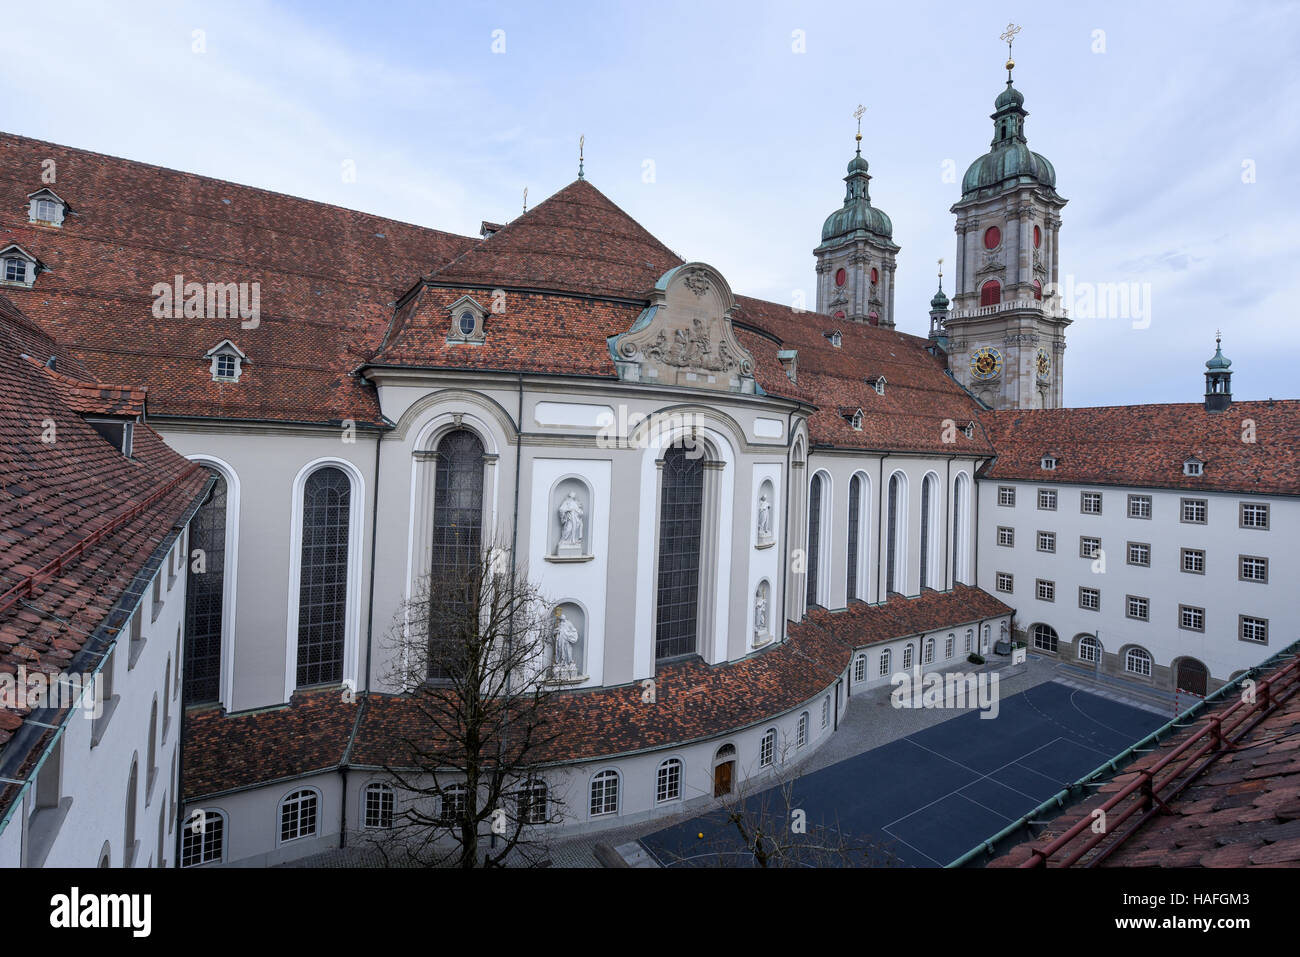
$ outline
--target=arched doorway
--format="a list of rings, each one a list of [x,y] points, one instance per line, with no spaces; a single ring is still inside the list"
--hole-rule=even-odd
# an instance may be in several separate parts
[[[1207,694],[1208,670],[1204,664],[1193,658],[1183,657],[1179,662],[1176,672],[1176,681],[1175,686],[1178,691],[1203,697]]]
[[[719,748],[715,756],[713,767],[714,796],[719,797],[731,794],[735,774],[736,754],[736,747],[730,743]]]

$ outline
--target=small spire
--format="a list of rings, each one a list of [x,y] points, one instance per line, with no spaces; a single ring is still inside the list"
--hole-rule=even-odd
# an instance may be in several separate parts
[[[1000,39],[1006,41],[1008,46],[1008,57],[1005,65],[1008,72],[1007,83],[1009,87],[1012,83],[1012,71],[1015,65],[1012,55],[1012,45],[1017,34],[1021,31],[1021,27],[1013,23],[1009,22],[1004,32],[1000,35]]]
[[[854,111],[853,115],[857,120],[857,131],[855,139],[857,144],[856,152],[859,156],[862,137],[861,132],[861,118],[866,111],[866,106],[859,104],[858,108]]]
[[[938,260],[938,285],[939,291],[942,291],[942,267],[944,260],[941,256]]]
[[[585,134],[580,135],[580,156],[578,176],[579,180],[585,180],[584,169],[584,156]]]
[[[523,191],[523,212],[526,213],[527,211],[527,200],[528,190],[526,186]]]

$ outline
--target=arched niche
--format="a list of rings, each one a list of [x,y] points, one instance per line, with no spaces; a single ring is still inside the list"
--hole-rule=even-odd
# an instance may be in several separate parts
[[[575,601],[563,601],[554,606],[546,626],[549,651],[549,666],[547,678],[550,682],[560,684],[578,684],[587,680],[586,668],[588,637],[588,626],[586,610]]]
[[[592,486],[584,479],[574,474],[560,479],[551,487],[549,498],[548,535],[546,556],[548,561],[587,561],[593,558],[591,546],[595,504]]]
[[[773,639],[773,626],[772,591],[768,579],[764,578],[758,584],[753,599],[753,647],[758,647],[767,643]]]
[[[775,543],[776,512],[776,501],[774,484],[771,479],[765,479],[760,483],[755,506],[755,540],[757,548],[766,548]]]

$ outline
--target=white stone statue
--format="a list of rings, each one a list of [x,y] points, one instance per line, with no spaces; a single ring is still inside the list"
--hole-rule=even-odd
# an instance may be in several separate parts
[[[758,507],[758,534],[761,539],[771,538],[771,504],[767,497],[766,492],[760,495]]]
[[[584,510],[581,503],[575,493],[570,491],[558,508],[560,523],[559,547],[568,549],[581,548],[583,544],[583,528]]]
[[[578,629],[566,617],[563,611],[557,611],[553,635],[554,644],[553,677],[560,679],[576,677],[577,672],[574,651],[580,639]]]
[[[755,595],[755,632],[757,636],[762,636],[767,633],[768,605],[767,599],[761,590]]]

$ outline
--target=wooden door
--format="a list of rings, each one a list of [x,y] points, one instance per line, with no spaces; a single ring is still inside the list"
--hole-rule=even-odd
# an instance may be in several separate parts
[[[731,793],[734,761],[727,761],[716,765],[714,773],[714,797],[727,795]]]

